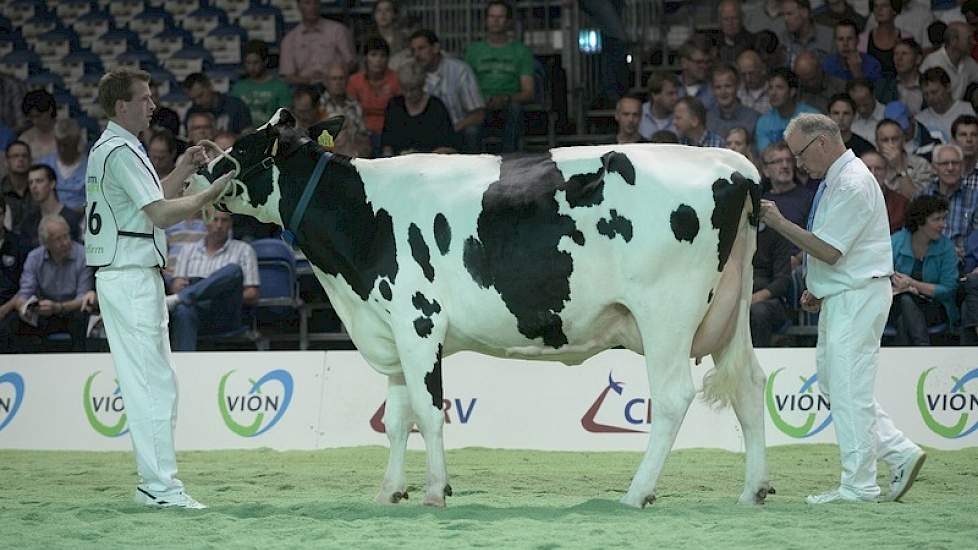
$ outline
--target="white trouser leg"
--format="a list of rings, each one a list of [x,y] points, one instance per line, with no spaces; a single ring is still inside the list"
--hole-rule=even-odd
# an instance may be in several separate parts
[[[163,300],[164,292],[162,279],[156,269],[139,268],[120,270],[101,270],[97,273],[96,284],[103,319],[124,402],[140,480],[140,487],[158,496],[179,492],[184,485],[175,476],[177,472],[173,432],[176,417],[177,387],[171,359],[168,335],[168,313]]]

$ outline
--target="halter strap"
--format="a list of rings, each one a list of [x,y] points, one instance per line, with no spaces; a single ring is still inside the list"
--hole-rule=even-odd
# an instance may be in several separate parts
[[[303,192],[297,205],[293,212],[289,222],[282,233],[282,239],[292,246],[297,246],[297,232],[320,179],[328,163],[332,158],[334,154],[327,152],[322,152],[318,160],[314,170],[307,182]]]

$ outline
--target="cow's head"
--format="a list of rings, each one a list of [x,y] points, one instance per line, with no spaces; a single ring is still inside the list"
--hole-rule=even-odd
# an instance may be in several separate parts
[[[267,123],[254,131],[239,138],[232,147],[191,177],[191,187],[194,192],[203,189],[219,176],[231,171],[235,172],[231,187],[219,204],[234,213],[250,215],[264,222],[282,224],[278,206],[281,195],[279,185],[279,169],[276,164],[310,141],[306,133],[296,128],[296,118],[286,109],[280,108]],[[334,137],[338,132],[337,122],[341,127],[343,122],[331,119],[308,130],[315,137],[327,129]]]

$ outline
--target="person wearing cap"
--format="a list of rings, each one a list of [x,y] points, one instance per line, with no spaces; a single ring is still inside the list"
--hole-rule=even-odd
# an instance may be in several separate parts
[[[877,147],[880,153],[887,161],[887,173],[885,183],[892,190],[904,190],[906,194],[913,196],[927,188],[933,175],[930,164],[926,159],[912,154],[907,154],[904,147],[905,135],[900,124],[891,119],[884,119],[877,124],[876,135]]]
[[[904,134],[904,150],[909,155],[916,155],[931,163],[933,148],[937,145],[945,142],[940,132],[932,131],[922,124],[916,121],[907,105],[899,101],[888,102],[884,109],[884,118],[897,122]]]

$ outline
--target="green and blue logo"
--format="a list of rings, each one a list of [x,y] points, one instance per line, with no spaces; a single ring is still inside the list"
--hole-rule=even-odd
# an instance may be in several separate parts
[[[22,377],[17,372],[8,372],[0,376],[0,431],[2,431],[15,417],[23,401],[25,385]],[[8,386],[13,388],[12,394],[3,390]]]
[[[102,371],[96,371],[88,377],[85,383],[83,393],[83,407],[89,423],[96,432],[107,437],[119,437],[128,433],[127,417],[123,400],[117,379],[113,381],[115,385],[114,390],[110,393],[103,393],[93,388],[95,379]]]
[[[235,371],[228,371],[220,380],[218,391],[218,405],[224,422],[231,431],[243,437],[256,437],[268,431],[281,420],[289,406],[293,395],[293,380],[288,371],[278,369],[269,372],[256,381],[249,379],[250,388],[247,394],[229,393],[227,387],[228,379]],[[250,423],[239,423],[232,415],[239,417],[246,416],[252,419]],[[268,382],[277,382],[270,385],[267,392],[263,390]]]
[[[926,425],[935,433],[945,438],[956,439],[967,436],[978,430],[978,418],[968,425],[970,414],[978,411],[978,395],[974,392],[978,383],[971,385],[971,392],[965,391],[965,386],[973,381],[978,380],[978,368],[972,370],[959,378],[951,376],[952,384],[948,391],[928,393],[926,389],[926,380],[930,374],[937,367],[933,367],[923,372],[918,379],[916,392],[918,408]],[[958,420],[949,424],[943,424],[934,415],[952,419],[956,416]]]
[[[830,424],[832,419],[829,400],[815,391],[816,374],[808,378],[799,377],[801,384],[798,390],[793,392],[779,392],[776,388],[776,378],[785,368],[774,371],[768,378],[765,390],[765,399],[770,418],[776,427],[788,436],[801,439],[811,437],[822,431]]]

